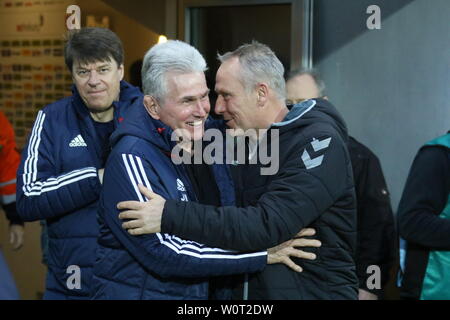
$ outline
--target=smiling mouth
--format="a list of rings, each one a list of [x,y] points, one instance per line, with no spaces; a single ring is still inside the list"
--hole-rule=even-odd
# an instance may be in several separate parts
[[[98,91],[95,91],[89,92],[89,94],[94,95],[102,93],[106,91],[107,90],[102,90]]]
[[[203,126],[204,121],[203,120],[199,120],[197,121],[189,122],[185,123],[189,126],[194,127]]]

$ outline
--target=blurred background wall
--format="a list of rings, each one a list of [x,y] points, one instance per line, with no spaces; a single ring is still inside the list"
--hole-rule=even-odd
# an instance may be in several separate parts
[[[321,73],[328,87],[327,92],[330,99],[342,113],[348,125],[350,133],[373,150],[380,159],[391,194],[393,207],[396,211],[407,176],[415,154],[424,143],[450,130],[450,51],[449,30],[450,2],[446,0],[345,0],[341,1],[315,0],[314,33],[314,63]],[[381,10],[381,30],[368,30],[366,26],[366,10],[369,5],[378,5]]]

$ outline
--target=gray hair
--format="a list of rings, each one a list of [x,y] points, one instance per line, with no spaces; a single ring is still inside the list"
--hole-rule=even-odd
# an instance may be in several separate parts
[[[325,96],[325,92],[326,86],[319,73],[316,69],[298,69],[290,72],[289,73],[286,79],[286,82],[298,76],[304,75],[308,75],[312,77],[315,83],[318,90],[319,97],[321,97]]]
[[[196,72],[204,72],[208,69],[205,60],[198,50],[187,43],[177,40],[170,40],[166,42],[154,45],[145,55],[141,72],[142,78],[143,91],[145,95],[150,95],[162,102],[167,94],[167,85],[166,74],[170,72],[178,73],[182,74]]]
[[[284,100],[286,96],[286,88],[284,78],[284,67],[273,51],[268,46],[252,40],[252,43],[242,45],[232,52],[228,52],[222,55],[218,54],[218,60],[222,63],[234,57],[238,57],[241,67],[240,79],[245,89],[250,92],[256,87],[258,83],[265,82],[275,91],[279,99]]]

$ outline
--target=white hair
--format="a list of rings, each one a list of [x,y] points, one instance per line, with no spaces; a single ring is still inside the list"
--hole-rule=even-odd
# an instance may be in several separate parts
[[[163,102],[167,92],[166,73],[173,72],[182,74],[196,72],[204,72],[208,69],[205,60],[198,50],[187,43],[177,40],[170,40],[166,42],[154,45],[145,55],[141,72],[142,78],[143,91],[145,95],[150,95]]]
[[[228,52],[222,55],[218,55],[218,59],[222,63],[231,58],[236,57],[238,58],[241,66],[240,78],[245,89],[249,92],[254,89],[258,83],[265,82],[274,90],[280,100],[285,100],[286,96],[286,87],[284,77],[284,67],[273,51],[268,46],[252,40],[252,43],[243,45],[232,52]]]

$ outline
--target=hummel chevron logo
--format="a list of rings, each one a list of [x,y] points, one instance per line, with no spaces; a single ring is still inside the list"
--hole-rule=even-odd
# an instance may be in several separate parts
[[[324,157],[324,155],[322,155],[312,159],[306,149],[305,149],[301,157],[304,163],[305,167],[309,170],[317,167],[321,165]],[[317,139],[313,138],[313,140],[311,144],[315,152],[325,149],[329,146],[331,141],[331,137],[321,141]]]
[[[312,140],[311,144],[315,152],[317,152],[328,147],[331,141],[331,136],[330,138],[322,140],[323,141],[318,140],[314,138],[313,137],[313,142]]]
[[[72,140],[69,145],[69,147],[87,147],[87,145],[81,135],[80,134]]]
[[[302,159],[305,165],[306,169],[312,169],[316,167],[320,166],[323,160],[324,156],[322,155],[316,158],[312,159],[311,158],[309,154],[305,148],[303,155],[302,154]]]

